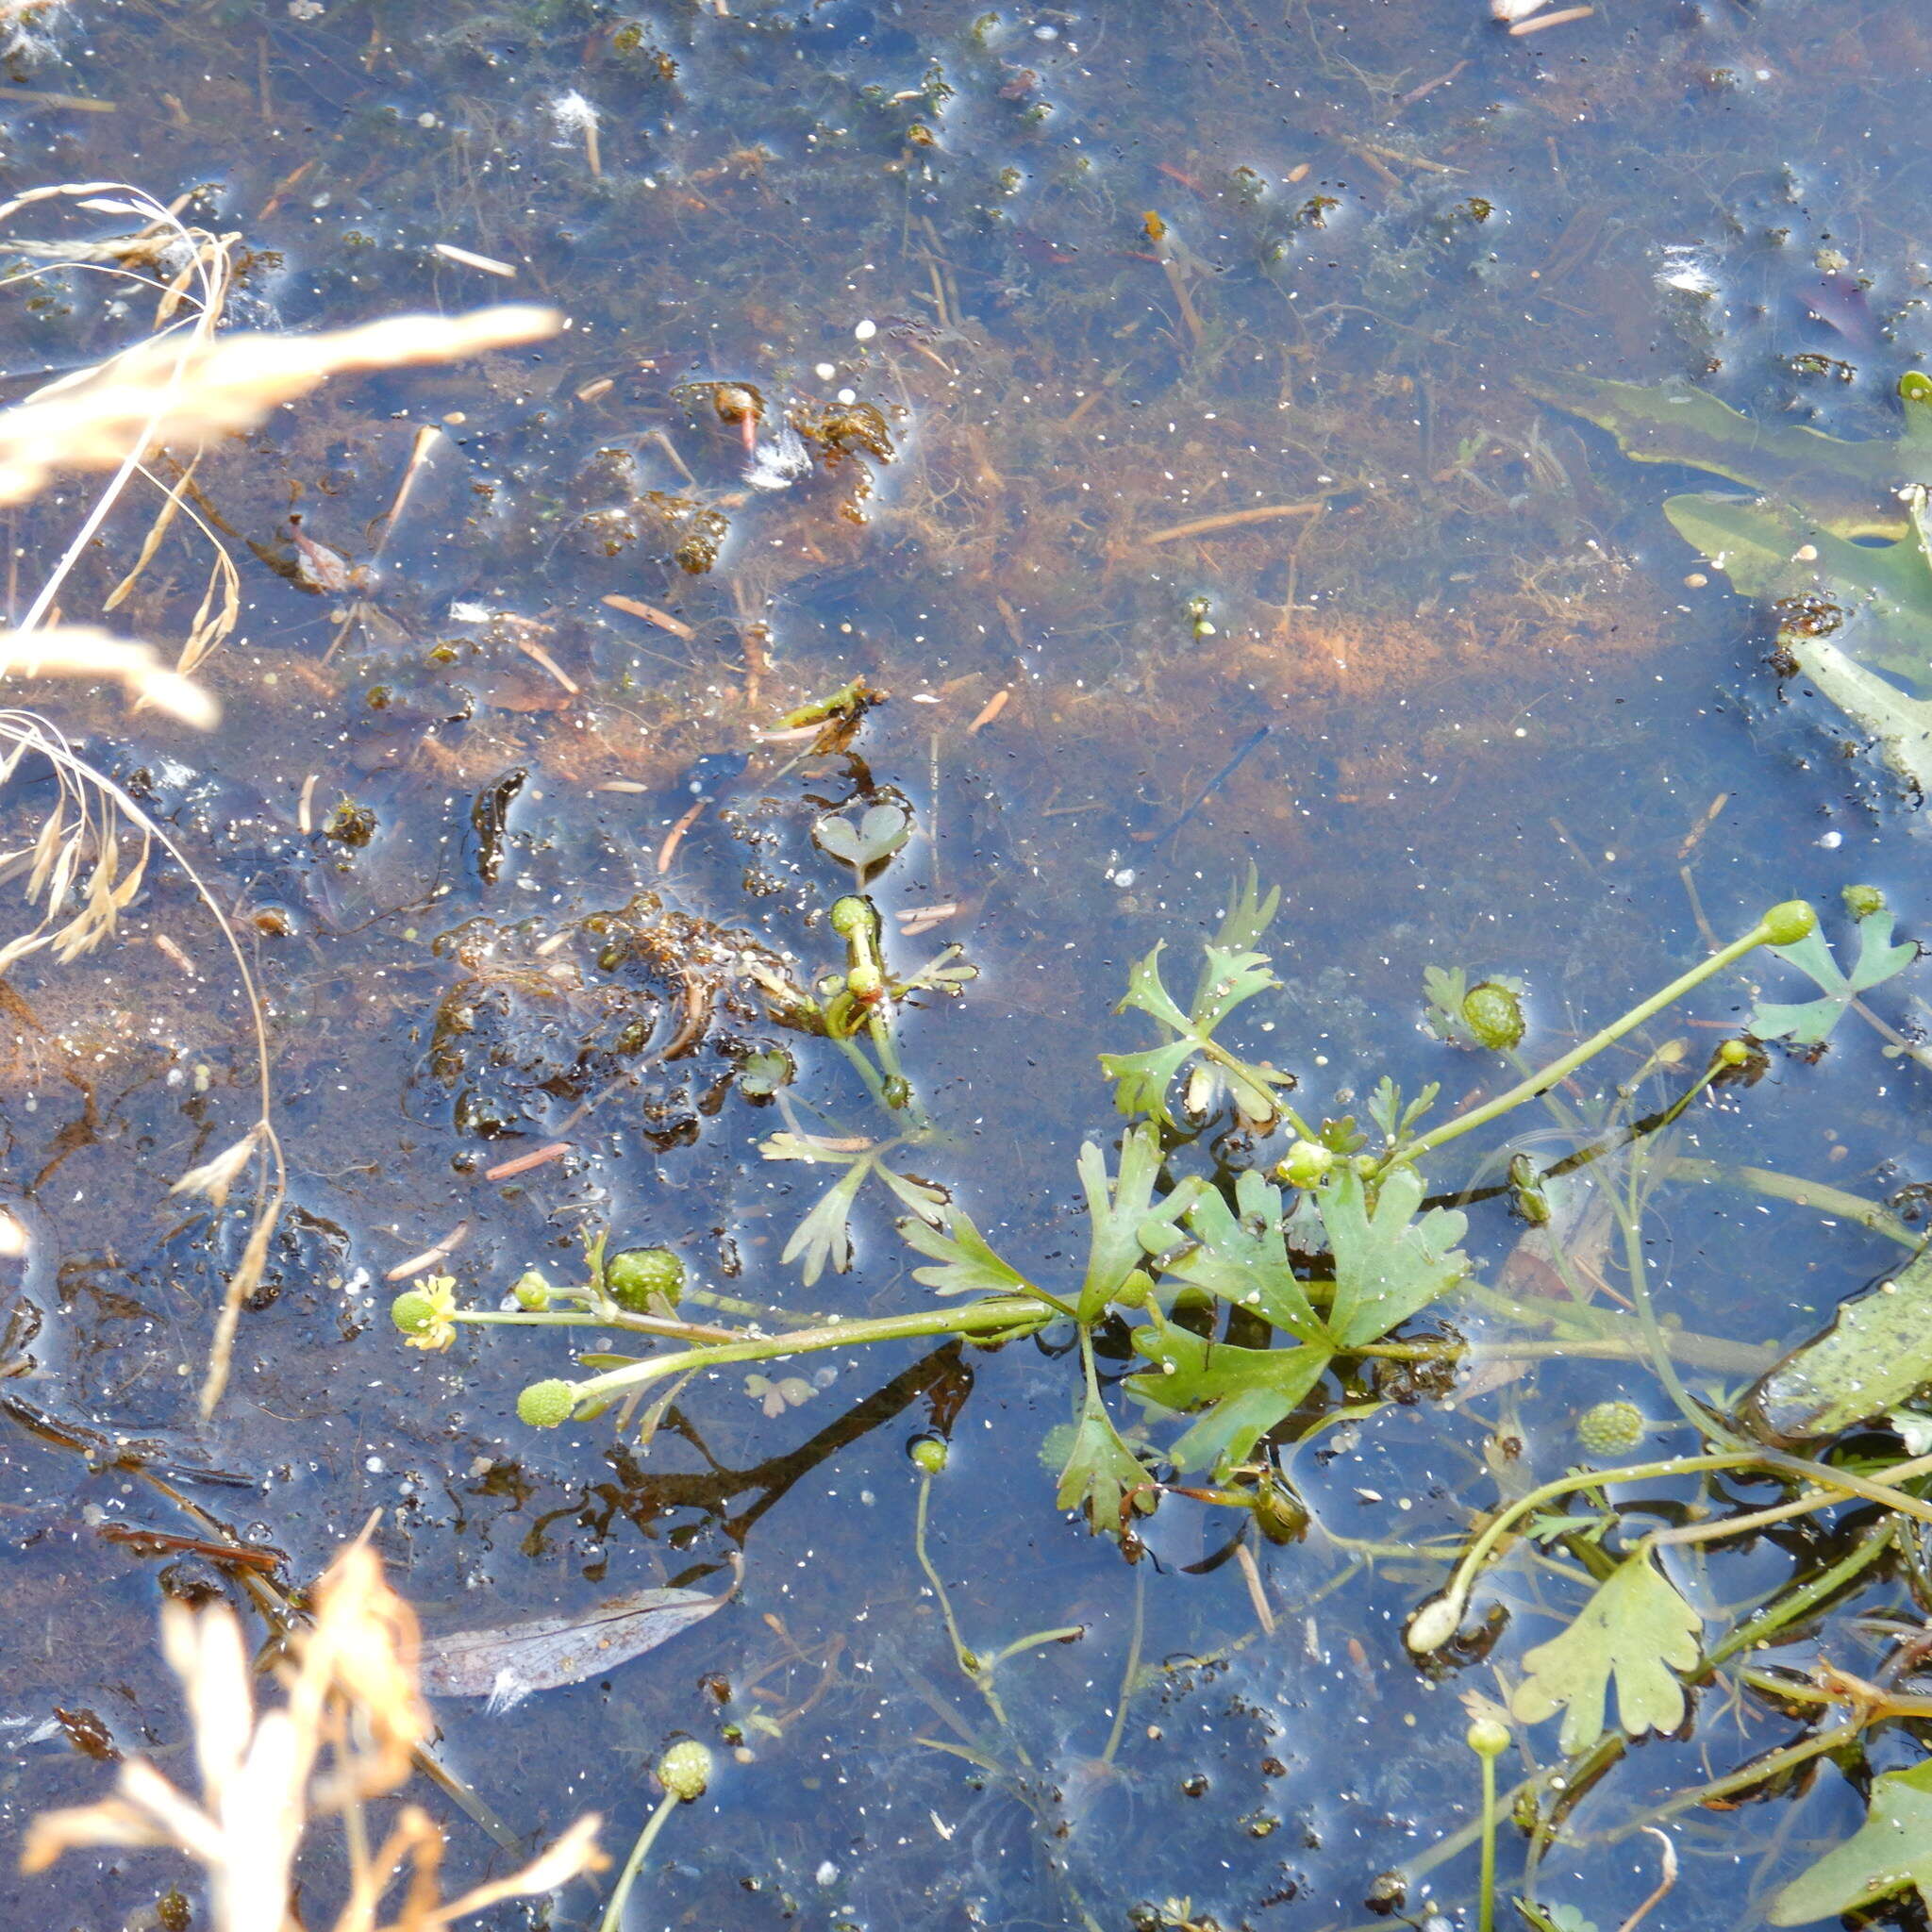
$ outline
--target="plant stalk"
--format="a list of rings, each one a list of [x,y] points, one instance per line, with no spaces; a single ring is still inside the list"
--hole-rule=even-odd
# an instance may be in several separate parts
[[[1376,1172],[1384,1173],[1399,1162],[1408,1162],[1546,1092],[1591,1058],[1682,996],[1768,941],[1769,933],[1762,920],[1748,932],[1713,954],[1567,1053],[1500,1095],[1390,1151],[1377,1165]]]

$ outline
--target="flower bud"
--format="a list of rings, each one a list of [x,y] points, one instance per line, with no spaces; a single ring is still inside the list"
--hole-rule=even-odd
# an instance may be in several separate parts
[[[708,1787],[712,1769],[712,1756],[708,1747],[695,1740],[682,1740],[669,1746],[659,1758],[657,1768],[658,1780],[666,1791],[685,1803],[692,1802],[703,1795]]]
[[[878,929],[878,915],[871,901],[863,895],[847,894],[835,901],[829,911],[829,922],[834,931],[841,937],[848,938],[858,932],[873,933]]]
[[[1405,1632],[1405,1642],[1413,1655],[1425,1656],[1441,1649],[1454,1639],[1460,1624],[1464,1602],[1460,1596],[1445,1594],[1429,1600],[1417,1610]]]
[[[1751,1056],[1750,1046],[1745,1041],[1739,1039],[1727,1039],[1717,1047],[1715,1058],[1721,1065],[1731,1068],[1741,1067],[1749,1062]]]
[[[1510,1738],[1507,1727],[1492,1715],[1486,1714],[1476,1718],[1470,1725],[1465,1735],[1469,1748],[1482,1757],[1493,1758],[1508,1748]]]
[[[1807,901],[1790,900],[1774,905],[1763,916],[1761,923],[1765,942],[1776,948],[1796,944],[1815,931],[1818,923],[1816,910]]]
[[[563,1380],[553,1378],[527,1386],[519,1394],[516,1407],[519,1419],[528,1426],[547,1428],[558,1426],[570,1417],[575,1406],[576,1392],[573,1385]]]
[[[1877,915],[1888,909],[1885,895],[1879,889],[1867,885],[1852,885],[1843,889],[1841,894],[1843,904],[1852,916],[1860,920]]]
[[[1275,1177],[1291,1186],[1307,1190],[1319,1185],[1334,1167],[1336,1158],[1332,1150],[1320,1143],[1304,1139],[1296,1139],[1275,1170]]]
[[[948,1445],[941,1437],[927,1435],[914,1438],[908,1445],[908,1452],[911,1460],[920,1471],[928,1475],[937,1475],[944,1472],[949,1458]]]
[[[866,961],[859,961],[850,967],[846,974],[847,989],[855,999],[868,1002],[877,999],[884,990],[884,976],[877,967]]]
[[[534,1268],[525,1272],[512,1286],[512,1294],[521,1307],[529,1311],[547,1311],[553,1291],[541,1272]]]

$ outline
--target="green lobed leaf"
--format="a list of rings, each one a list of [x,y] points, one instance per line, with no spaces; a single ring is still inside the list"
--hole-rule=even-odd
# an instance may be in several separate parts
[[[1315,1198],[1335,1260],[1335,1287],[1325,1324],[1330,1341],[1340,1349],[1355,1348],[1376,1340],[1451,1291],[1470,1270],[1470,1259],[1456,1247],[1468,1226],[1464,1213],[1437,1208],[1414,1219],[1424,1194],[1423,1181],[1411,1167],[1398,1167],[1384,1178],[1372,1214],[1368,1207],[1361,1175],[1351,1166],[1343,1166],[1317,1191]]]
[[[848,1271],[853,1257],[848,1221],[858,1192],[874,1164],[870,1155],[858,1158],[815,1205],[794,1231],[780,1257],[784,1263],[799,1262],[803,1283],[808,1287],[815,1283],[828,1263],[837,1274]]]
[[[1324,1337],[1324,1326],[1289,1258],[1283,1226],[1280,1191],[1251,1169],[1239,1175],[1234,1208],[1218,1191],[1201,1189],[1186,1214],[1187,1225],[1199,1243],[1164,1271],[1235,1306],[1251,1310],[1307,1341]]]
[[[1569,1756],[1590,1749],[1605,1731],[1607,1692],[1615,1680],[1620,1726],[1632,1737],[1674,1730],[1683,1720],[1686,1694],[1674,1672],[1689,1671],[1699,1662],[1701,1620],[1674,1586],[1656,1569],[1648,1551],[1640,1549],[1607,1576],[1566,1630],[1524,1656],[1524,1679],[1510,1701],[1513,1716],[1531,1724],[1564,1710],[1558,1748]]]
[[[1183,1328],[1148,1323],[1134,1329],[1135,1347],[1157,1366],[1129,1379],[1125,1386],[1136,1398],[1158,1407],[1184,1412],[1207,1410],[1167,1452],[1181,1470],[1210,1469],[1219,1473],[1248,1459],[1257,1442],[1300,1406],[1332,1359],[1328,1349],[1305,1343],[1279,1349],[1254,1349],[1209,1341]]]
[[[1770,1924],[1793,1925],[1843,1915],[1910,1887],[1932,1904],[1932,1758],[1907,1770],[1881,1774],[1873,1781],[1866,1821],[1852,1838],[1827,1853],[1776,1893],[1765,1914]]]
[[[1184,1012],[1166,987],[1160,972],[1161,943],[1131,967],[1127,989],[1115,1010],[1139,1009],[1176,1037],[1157,1046],[1131,1054],[1101,1054],[1102,1071],[1116,1083],[1115,1105],[1124,1114],[1148,1113],[1167,1127],[1177,1125],[1166,1095],[1191,1059],[1205,1055],[1214,1030],[1243,1002],[1279,984],[1269,969],[1266,956],[1252,949],[1273,920],[1279,902],[1278,890],[1261,897],[1252,864],[1214,939],[1205,945],[1203,968],[1190,1010]],[[1225,1090],[1241,1114],[1266,1126],[1280,1112],[1274,1089],[1292,1081],[1272,1068],[1218,1052],[1201,1070],[1212,1086]]]
[[[1476,1042],[1462,1011],[1469,987],[1466,970],[1460,967],[1446,969],[1431,966],[1424,968],[1423,978],[1425,1006],[1424,1025],[1434,1037],[1444,1043],[1472,1048]]]
[[[1154,1213],[1154,1191],[1165,1164],[1158,1131],[1145,1123],[1129,1129],[1123,1137],[1118,1175],[1109,1178],[1103,1151],[1093,1142],[1083,1143],[1076,1167],[1086,1196],[1090,1221],[1089,1262],[1077,1307],[1082,1322],[1094,1321],[1136,1276],[1141,1284],[1148,1280],[1141,1269],[1141,1229],[1161,1217]]]
[[[1122,1530],[1125,1496],[1148,1480],[1146,1470],[1120,1437],[1102,1401],[1089,1353],[1087,1363],[1087,1385],[1081,1407],[1073,1426],[1072,1443],[1058,1481],[1056,1507],[1063,1511],[1087,1507],[1093,1529],[1118,1536]]]
[[[898,1223],[899,1232],[908,1244],[942,1265],[914,1270],[914,1279],[942,1294],[973,1293],[1000,1294],[1027,1291],[1030,1283],[993,1251],[964,1210],[950,1205],[945,1210],[943,1229],[934,1227],[922,1219],[908,1218]]]

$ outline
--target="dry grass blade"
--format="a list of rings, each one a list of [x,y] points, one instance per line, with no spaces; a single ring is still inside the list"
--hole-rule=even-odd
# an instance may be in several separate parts
[[[593,1844],[596,1818],[584,1818],[524,1869],[445,1902],[436,1876],[442,1851],[442,1832],[419,1807],[401,1807],[377,1850],[369,1852],[361,1806],[400,1790],[434,1726],[417,1681],[419,1641],[413,1610],[385,1582],[375,1555],[360,1541],[341,1551],[318,1587],[314,1625],[292,1640],[280,1707],[258,1712],[241,1624],[224,1603],[196,1609],[171,1601],[162,1609],[164,1650],[183,1688],[193,1732],[200,1792],[191,1797],[142,1757],[123,1764],[117,1792],[94,1804],[42,1814],[27,1829],[21,1863],[28,1873],[43,1870],[71,1848],[173,1846],[201,1863],[208,1876],[214,1932],[287,1932],[302,1842],[317,1818],[341,1817],[348,1852],[349,1890],[334,1922],[337,1932],[375,1932],[383,1898],[400,1883],[404,1893],[385,1932],[436,1932],[505,1898],[546,1893],[601,1863]]]
[[[25,634],[0,631],[0,678],[76,677],[118,682],[138,707],[152,707],[197,728],[209,729],[219,721],[220,708],[210,693],[176,670],[168,670],[153,647],[142,641],[116,638],[93,626],[69,625]]]
[[[28,899],[45,901],[37,926],[0,948],[0,972],[19,958],[50,944],[66,959],[107,938],[141,886],[151,847],[158,845],[180,869],[221,933],[242,985],[255,1034],[259,1113],[245,1142],[261,1163],[253,1224],[241,1262],[227,1283],[201,1394],[202,1414],[210,1414],[225,1389],[241,1306],[261,1280],[269,1241],[285,1195],[285,1164],[273,1122],[272,1082],[266,1015],[246,953],[225,911],[174,839],[127,792],[80,757],[58,729],[33,712],[0,710],[0,783],[10,777],[29,752],[45,758],[55,769],[57,798],[31,848],[0,856],[0,879],[29,866]],[[130,873],[120,872],[119,840],[129,827],[142,841],[140,858]],[[62,926],[53,924],[92,855],[93,866],[77,891],[78,908]],[[246,1163],[242,1161],[225,1178],[230,1187]],[[193,1191],[210,1191],[205,1177]]]
[[[21,503],[38,492],[59,469],[115,469],[158,439],[211,435],[252,428],[280,406],[307,393],[332,375],[454,359],[546,338],[562,325],[558,311],[532,305],[508,305],[458,317],[410,314],[340,331],[303,336],[256,334],[147,341],[92,370],[65,378],[0,415],[0,506]]]

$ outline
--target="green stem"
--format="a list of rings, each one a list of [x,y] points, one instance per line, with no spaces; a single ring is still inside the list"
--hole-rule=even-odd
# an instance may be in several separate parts
[[[681,1801],[668,1791],[640,1832],[609,1899],[600,1924],[600,1932],[619,1932],[624,1910],[641,1868],[666,1819]]]
[[[1763,921],[1684,974],[1567,1053],[1495,1098],[1391,1151],[1377,1165],[1377,1172],[1385,1172],[1399,1162],[1412,1162],[1428,1152],[1554,1089],[1579,1067],[1682,996],[1768,941],[1770,934]]]
[[[601,1401],[670,1375],[743,1361],[781,1359],[798,1354],[943,1334],[965,1335],[1008,1330],[1024,1332],[1058,1318],[1057,1311],[1031,1298],[979,1301],[964,1307],[834,1324],[821,1327],[653,1357],[574,1384],[576,1402]]]
[[[1432,1605],[1452,1606],[1458,1623],[1479,1570],[1498,1543],[1524,1516],[1547,1502],[1581,1491],[1602,1491],[1609,1486],[1671,1476],[1756,1467],[1796,1477],[1821,1488],[1875,1502],[1921,1521],[1932,1521],[1932,1506],[1894,1487],[1787,1453],[1760,1447],[1662,1459],[1596,1472],[1573,1471],[1529,1491],[1496,1516],[1470,1545],[1444,1589],[1417,1616],[1426,1616]],[[1892,1473],[1897,1480],[1932,1473],[1932,1455],[1896,1465]],[[1436,1641],[1420,1645],[1422,1655],[1438,1648],[1455,1634],[1452,1623]],[[1411,1644],[1414,1648],[1416,1625],[1411,1625]]]
[[[589,1312],[564,1313],[530,1310],[456,1310],[450,1317],[453,1323],[484,1325],[582,1326],[619,1330],[698,1342],[722,1343],[739,1339],[734,1331],[701,1324],[683,1323],[673,1319],[633,1315],[614,1308],[604,1313]]]
[[[1897,1532],[1897,1524],[1889,1518],[1864,1538],[1838,1563],[1776,1600],[1762,1615],[1746,1619],[1706,1653],[1704,1675],[1740,1651],[1765,1643],[1780,1629],[1790,1624],[1867,1569],[1890,1547]]]
[[[1481,1756],[1482,1797],[1482,1825],[1478,1932],[1493,1932],[1496,1848],[1496,1810],[1497,1786],[1494,1755],[1485,1751]]]
[[[1763,1783],[1798,1765],[1856,1740],[1864,1725],[1864,1718],[1856,1717],[1791,1745],[1758,1757],[1737,1772],[1692,1790],[1678,1792],[1665,1802],[1627,1823],[1634,1827],[1662,1820]]]
[[[1651,1365],[1674,1405],[1694,1430],[1736,1449],[1745,1446],[1737,1434],[1699,1407],[1688,1393],[1672,1359],[1649,1291],[1642,1236],[1642,1160],[1634,1154],[1629,1164],[1627,1196],[1614,1202],[1624,1239],[1626,1277],[1652,1359]]]
[[[1915,1250],[1923,1244],[1923,1236],[1906,1225],[1879,1204],[1826,1185],[1754,1166],[1732,1166],[1708,1159],[1673,1156],[1663,1164],[1672,1178],[1705,1181],[1734,1185],[1856,1223],[1899,1244]]]
[[[835,1037],[835,1042],[858,1073],[872,1099],[891,1120],[897,1121],[901,1116],[886,1103],[881,1075],[853,1037],[841,1035]]]

